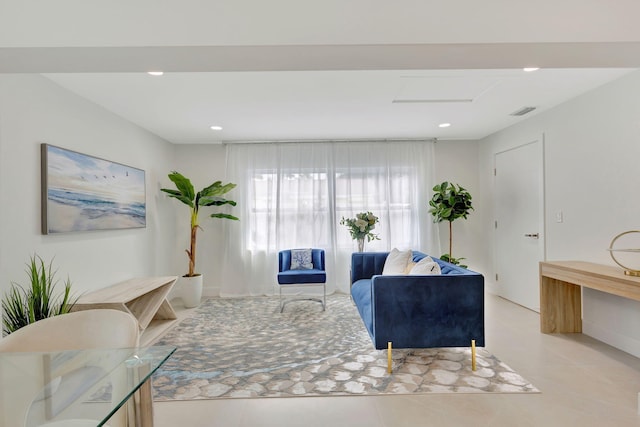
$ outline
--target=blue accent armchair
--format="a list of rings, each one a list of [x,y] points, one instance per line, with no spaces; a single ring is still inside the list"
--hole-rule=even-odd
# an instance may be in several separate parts
[[[290,250],[283,250],[279,252],[279,272],[277,276],[279,286],[280,302],[280,312],[283,312],[286,303],[296,300],[308,300],[322,303],[323,312],[326,308],[326,282],[325,259],[325,251],[322,249],[312,249],[311,256],[313,265],[311,269],[291,269],[292,254]],[[289,299],[283,299],[282,290],[284,286],[309,286],[323,286],[323,299],[310,297]]]

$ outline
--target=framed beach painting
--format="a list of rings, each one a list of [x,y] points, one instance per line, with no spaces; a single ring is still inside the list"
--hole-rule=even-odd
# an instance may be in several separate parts
[[[141,228],[146,226],[146,204],[145,171],[139,169],[47,144],[41,144],[42,214],[42,233],[47,234],[99,230]]]

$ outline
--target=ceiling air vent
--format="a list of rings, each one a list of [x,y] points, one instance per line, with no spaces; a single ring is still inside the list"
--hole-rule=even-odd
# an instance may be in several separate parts
[[[531,112],[532,110],[533,112],[536,108],[537,107],[532,107],[528,106],[530,107],[524,107],[510,114],[512,116],[522,116]]]

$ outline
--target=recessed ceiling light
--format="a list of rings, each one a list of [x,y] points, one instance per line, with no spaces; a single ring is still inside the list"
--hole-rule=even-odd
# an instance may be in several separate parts
[[[220,126],[212,125],[214,126],[210,126],[210,129],[217,131],[224,129]]]
[[[163,71],[149,71],[148,74],[154,76],[162,76],[164,74]]]
[[[524,70],[522,71],[527,72],[533,72],[539,70],[539,67],[526,67],[522,69]]]
[[[441,129],[442,128],[450,127],[452,125],[449,123],[442,123],[438,125]]]

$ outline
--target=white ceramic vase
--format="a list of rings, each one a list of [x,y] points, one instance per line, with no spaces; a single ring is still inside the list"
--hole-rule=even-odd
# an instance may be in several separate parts
[[[190,308],[196,307],[200,304],[203,291],[203,275],[201,274],[191,277],[183,276],[179,277],[175,285],[176,289],[173,295],[174,297],[178,297],[182,299],[185,307]]]

